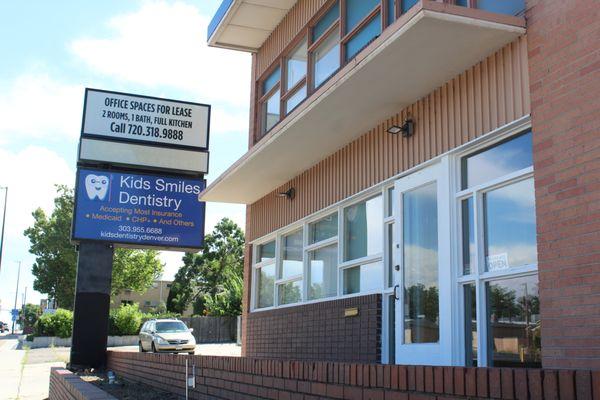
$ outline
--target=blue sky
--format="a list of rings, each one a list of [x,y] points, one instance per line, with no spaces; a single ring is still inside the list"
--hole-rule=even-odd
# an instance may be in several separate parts
[[[206,27],[221,0],[170,1],[114,0],[93,1],[42,0],[16,1],[0,0],[0,150],[0,186],[10,186],[4,249],[0,274],[1,319],[6,321],[14,300],[18,260],[23,261],[18,306],[21,302],[21,294],[27,286],[27,301],[36,303],[45,296],[33,291],[33,277],[30,272],[35,257],[28,253],[29,243],[22,233],[32,222],[31,213],[37,206],[51,212],[55,184],[73,185],[77,144],[82,112],[84,87],[93,87],[212,104],[209,183],[246,151],[247,143],[250,58],[248,54],[206,47]],[[227,216],[244,226],[244,207],[239,205],[209,204],[207,208],[207,233],[223,217]],[[160,255],[166,264],[164,278],[170,279],[178,269],[182,253],[164,253]]]

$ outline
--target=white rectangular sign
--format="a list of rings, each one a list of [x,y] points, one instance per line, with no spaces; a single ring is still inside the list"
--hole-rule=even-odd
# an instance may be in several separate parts
[[[177,148],[167,148],[131,143],[125,143],[87,138],[82,138],[80,142],[78,161],[88,164],[102,164],[107,163],[114,165],[134,166],[138,168],[148,168],[154,170],[167,170],[198,174],[208,174],[209,153]]]
[[[175,147],[181,146],[204,151],[208,149],[210,113],[210,105],[171,100],[95,89],[86,89],[83,121],[81,135],[119,141],[145,143],[156,146]]]

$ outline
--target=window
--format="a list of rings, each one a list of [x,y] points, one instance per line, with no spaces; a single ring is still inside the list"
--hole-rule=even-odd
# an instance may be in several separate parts
[[[539,299],[537,275],[525,277],[506,279],[486,283],[486,291],[488,307],[488,325],[489,351],[491,355],[491,364],[495,367],[541,367],[541,344]]]
[[[403,14],[410,10],[416,3],[417,5],[418,0],[401,0],[401,13]]]
[[[280,119],[280,83],[281,71],[278,66],[264,81],[262,87],[261,108],[262,112],[261,131],[263,135],[269,131]]]
[[[319,40],[320,37],[326,32],[336,23],[339,18],[339,2],[336,2],[331,8],[314,26],[312,30],[312,41],[313,43]]]
[[[377,196],[345,208],[343,212],[344,218],[344,233],[343,246],[344,252],[343,293],[348,294],[371,291],[383,287],[383,265],[382,254],[384,245],[383,230],[383,195]]]
[[[340,65],[339,46],[339,40],[338,33],[334,31],[329,34],[316,49],[313,56],[314,62],[313,72],[314,76],[314,88],[317,88],[339,69]]]
[[[434,182],[403,194],[403,222],[402,233],[403,237],[404,271],[404,295],[406,312],[404,317],[405,343],[434,343],[439,341],[439,296],[438,273],[438,229],[437,206],[437,184]]]
[[[383,219],[383,207],[382,196],[377,196],[344,209],[344,261],[348,261],[379,254],[383,251],[382,229]]]
[[[390,25],[395,21],[396,17],[396,1],[394,0],[387,0],[387,25]]]
[[[258,299],[257,306],[258,308],[269,307],[274,305],[274,291],[275,271],[275,267],[273,263],[272,265],[264,266],[258,270]]]
[[[291,55],[287,61],[286,67],[287,73],[287,79],[286,90],[290,90],[302,80],[306,76],[307,70],[307,41],[305,38],[299,46],[293,51]]]
[[[350,32],[364,19],[380,4],[380,0],[346,0],[346,21],[345,32],[346,34]]]
[[[286,114],[288,114],[294,109],[306,98],[307,94],[307,89],[306,85],[304,85],[301,87],[292,95],[286,100]]]
[[[490,191],[483,194],[484,221],[486,270],[493,271],[535,264],[537,264],[535,202],[533,177],[525,180],[516,182]]]
[[[309,252],[309,262],[310,262],[308,274],[309,290],[308,298],[311,300],[335,296],[337,292],[337,245],[331,245]]]
[[[524,12],[526,8],[525,5],[525,0],[505,0],[501,1],[493,0],[477,0],[476,4],[477,8],[491,12],[510,15],[518,15]]]
[[[463,277],[459,279],[462,289],[464,310],[465,364],[500,367],[540,367],[540,329],[538,288],[535,202],[533,178],[531,130],[461,158],[461,190],[457,196],[462,232],[460,236],[462,244],[461,259]],[[477,315],[486,317],[478,320]]]
[[[522,169],[532,165],[532,136],[530,130],[529,132],[507,141],[502,142],[492,147],[463,158],[461,163],[462,189],[466,189]]]
[[[298,231],[283,237],[283,250],[284,252],[280,275],[280,279],[287,279],[291,277],[297,276],[302,274],[302,230]]]
[[[257,283],[256,303],[256,307],[259,308],[269,307],[274,305],[275,262],[276,243],[274,239],[268,242],[257,246],[256,265],[255,264],[256,272],[255,278]]]
[[[343,273],[344,289],[343,294],[350,294],[362,292],[366,292],[381,288],[381,284],[383,268],[383,264],[380,260],[375,262],[362,264],[353,267],[345,268]]]
[[[288,114],[302,102],[307,97],[307,87],[306,83],[308,50],[307,45],[307,40],[305,37],[300,44],[295,48],[287,59],[285,66],[286,70],[286,92],[283,97],[283,100],[285,104],[285,113]]]
[[[278,290],[278,304],[288,304],[298,302],[302,300],[303,251],[303,230],[299,230],[282,237],[282,242],[283,252],[277,284]]]
[[[369,22],[354,35],[352,37],[346,44],[345,53],[345,57],[346,61],[352,60],[351,59],[381,33],[381,21],[380,14],[378,13]]]
[[[275,259],[275,242],[274,240],[269,242],[258,247],[258,259],[262,262],[271,261]]]
[[[312,244],[337,236],[338,224],[338,218],[337,213],[328,216],[313,223],[309,224],[309,243]]]
[[[305,301],[315,301],[333,297],[383,289],[385,260],[384,247],[392,246],[383,242],[389,238],[384,229],[390,229],[393,225],[393,217],[384,218],[385,210],[384,197],[388,192],[386,188],[378,190],[377,194],[354,204],[339,206],[335,210],[279,233],[273,238],[254,245],[254,271],[252,289],[253,309],[290,305]],[[338,241],[338,225],[344,225],[343,241]],[[348,255],[343,262],[339,258],[344,258],[340,254]]]

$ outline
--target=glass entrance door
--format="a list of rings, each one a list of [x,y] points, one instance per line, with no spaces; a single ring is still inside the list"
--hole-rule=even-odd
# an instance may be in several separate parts
[[[394,246],[394,282],[396,334],[396,363],[405,364],[448,365],[452,364],[450,315],[451,311],[451,271],[449,239],[449,221],[448,176],[442,173],[448,169],[437,164],[398,180],[395,184],[395,236],[399,240]]]

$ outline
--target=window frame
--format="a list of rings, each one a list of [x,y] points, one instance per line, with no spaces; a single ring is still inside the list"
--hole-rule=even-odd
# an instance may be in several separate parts
[[[390,185],[388,181],[386,185],[378,185],[344,200],[251,242],[252,250],[252,281],[250,285],[250,312],[258,312],[313,303],[367,295],[384,291],[385,276],[381,276],[381,283],[377,289],[349,294],[343,294],[343,270],[369,262],[381,261],[383,265],[383,271],[387,271],[385,252],[388,252],[385,231],[387,226],[385,221],[391,219],[385,217],[387,203],[384,198]],[[340,236],[340,229],[343,229],[343,209],[378,196],[383,196],[382,207],[382,229],[383,251],[374,255],[359,258],[342,263],[343,241],[343,236]],[[336,295],[322,298],[309,300],[308,295],[309,288],[308,277],[308,271],[310,267],[309,252],[333,245],[337,246],[338,261],[337,266],[337,290]],[[283,251],[283,237],[301,228],[303,232],[303,276],[298,275],[284,279],[278,279],[279,273],[279,265],[282,265]],[[273,306],[258,308],[258,277],[260,268],[271,265],[275,263],[276,274]],[[337,216],[337,235],[309,245],[309,225],[335,213]],[[289,283],[301,279],[303,280],[302,291],[302,301],[286,304],[279,304],[279,295],[278,290],[279,284]],[[258,262],[258,247],[274,240],[276,246],[275,259],[264,262]]]
[[[272,234],[265,237],[265,239],[259,243],[251,247],[253,248],[252,255],[252,277],[251,304],[253,309],[264,309],[273,308],[276,304],[276,298],[277,294],[275,290],[274,291],[273,306],[265,307],[258,307],[258,303],[259,299],[258,294],[258,289],[257,284],[261,268],[273,265],[275,265],[275,277],[277,277],[277,273],[278,245],[277,241],[278,239],[276,235]],[[258,261],[259,253],[258,248],[263,245],[268,243],[275,240],[275,257],[269,260],[260,262]]]
[[[452,180],[454,208],[455,217],[451,223],[454,237],[452,244],[455,253],[454,260],[454,288],[457,294],[454,301],[456,324],[459,328],[453,346],[457,350],[458,364],[470,366],[466,358],[467,354],[465,347],[467,335],[466,327],[465,302],[464,288],[470,284],[475,285],[475,300],[477,327],[477,367],[492,367],[492,360],[488,345],[490,336],[488,320],[487,285],[494,282],[507,279],[532,276],[538,276],[538,263],[531,264],[494,271],[486,271],[485,252],[485,235],[483,198],[485,194],[491,191],[533,178],[535,173],[533,165],[489,180],[483,183],[462,189],[462,159],[481,152],[526,133],[532,129],[530,120],[528,115],[524,122],[516,121],[510,124],[499,133],[487,140],[483,140],[456,153],[453,157]],[[463,274],[463,247],[464,245],[462,227],[462,201],[469,198],[473,198],[473,218],[475,257],[470,260],[470,274]]]
[[[388,190],[394,187],[396,181],[437,163],[448,161],[446,172],[450,199],[449,209],[449,228],[451,255],[450,263],[452,280],[450,284],[452,296],[450,301],[452,324],[451,332],[439,332],[452,334],[452,365],[464,365],[465,357],[465,332],[464,285],[475,282],[472,274],[463,277],[461,200],[474,191],[491,190],[521,180],[528,179],[534,175],[532,166],[489,181],[484,184],[461,190],[461,159],[465,157],[524,133],[531,128],[531,116],[526,115],[445,153],[399,173],[364,190],[284,227],[251,241],[252,251],[252,281],[250,285],[250,312],[259,312],[314,303],[375,294],[382,294],[381,363],[394,363],[393,352],[393,320],[389,314],[391,298],[394,294],[393,282],[389,282],[389,271],[394,265],[393,252],[390,252],[390,246],[396,246],[397,238],[391,244],[388,235],[389,226],[395,222],[394,208],[388,195]],[[254,265],[258,246],[300,228],[304,228],[303,271],[303,302],[277,306],[277,297],[271,307],[256,308],[256,269],[264,265]],[[375,196],[383,195],[383,250],[382,254],[348,262],[343,262],[343,209]],[[335,243],[338,247],[338,268],[337,295],[308,301],[308,252]],[[343,269],[367,260],[375,260],[380,256],[383,263],[382,285],[376,290],[344,295],[341,273]],[[537,264],[501,271],[487,272],[479,284],[475,285],[477,301],[478,343],[483,343],[487,346],[487,336],[482,340],[482,331],[487,329],[487,316],[480,310],[486,310],[487,305],[479,300],[485,297],[485,283],[512,277],[536,275],[538,271]],[[334,213],[337,213],[338,219],[337,235],[313,244],[308,243],[308,225]],[[485,353],[480,344],[477,357],[487,357],[487,347]],[[478,362],[480,366],[487,365],[487,358],[483,362]],[[477,267],[482,265],[478,254]],[[482,221],[477,220],[475,226],[481,225]]]
[[[280,54],[275,57],[270,66],[263,71],[254,81],[255,92],[260,94],[252,101],[256,102],[254,130],[254,143],[259,141],[270,132],[284,119],[309,98],[332,77],[362,51],[362,49],[357,52],[353,58],[345,61],[346,45],[366,25],[379,13],[380,17],[380,35],[388,27],[394,24],[402,14],[402,0],[379,0],[377,5],[348,33],[344,33],[346,18],[346,0],[328,0],[308,21],[298,32]],[[313,51],[321,44],[325,37],[337,31],[339,47],[339,67],[316,88],[314,84],[314,63]],[[280,110],[279,121],[266,131],[262,116],[265,100],[268,99],[267,93],[262,94],[262,84],[278,66],[281,72],[279,83],[280,93]],[[304,78],[288,90],[285,83],[287,76],[287,61],[295,49],[305,38],[307,42],[307,72]],[[339,1],[340,15],[324,33],[314,42],[312,38],[313,29],[323,16],[335,5]],[[303,100],[287,112],[287,100],[299,91],[306,84],[306,95]],[[468,4],[465,8],[477,8],[477,0],[467,0]],[[393,18],[389,20],[389,2],[393,2],[394,14]],[[455,5],[457,0],[444,0],[445,3]],[[374,36],[369,42],[376,40],[378,36]]]

